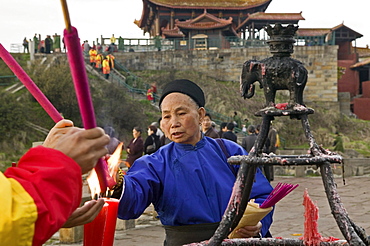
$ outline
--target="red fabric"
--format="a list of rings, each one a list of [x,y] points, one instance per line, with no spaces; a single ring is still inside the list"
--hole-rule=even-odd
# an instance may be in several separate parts
[[[33,243],[34,246],[41,245],[46,241],[63,225],[74,210],[79,206],[82,195],[82,190],[81,169],[75,161],[61,152],[56,150],[39,146],[28,151],[20,160],[17,167],[10,167],[4,173],[6,177],[16,179],[33,198],[37,207],[38,217],[35,226],[35,233]]]
[[[283,110],[287,109],[287,107],[288,103],[278,103],[280,104],[276,104],[275,107],[275,108]]]

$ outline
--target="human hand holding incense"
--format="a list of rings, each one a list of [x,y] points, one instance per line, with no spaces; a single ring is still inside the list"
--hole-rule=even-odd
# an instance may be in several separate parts
[[[64,119],[55,124],[55,126],[49,131],[48,135],[42,145],[45,147],[51,148],[55,148],[56,143],[57,143],[61,136],[63,136],[67,131],[71,130],[71,129],[67,127],[72,127],[74,126],[72,121]]]
[[[272,207],[264,208],[260,208],[259,204],[254,202],[253,198],[248,204],[248,205],[243,215],[235,229],[230,233],[228,237],[231,238],[241,238],[258,236],[260,231],[262,227],[262,223],[259,221],[262,220],[272,209]]]
[[[260,206],[252,200],[249,202],[247,207],[243,215],[235,229],[229,234],[228,238],[238,238],[258,236],[259,232],[255,226],[252,225],[256,224],[262,226],[258,229],[260,230],[263,225],[259,221],[270,212],[275,204],[287,195],[296,188],[298,187],[298,184],[294,185],[285,183],[278,183],[274,189]]]
[[[260,222],[258,222],[257,225],[253,226],[245,226],[240,228],[236,230],[236,232],[240,237],[245,238],[255,237],[260,235],[260,231],[262,227],[262,223]]]
[[[86,173],[92,169],[100,158],[107,154],[108,150],[104,147],[109,143],[109,136],[105,134],[104,130],[98,127],[86,130],[75,127],[65,127],[68,126],[73,126],[73,122],[66,120],[62,120],[56,124],[47,137],[43,145],[45,147],[53,148],[62,152],[76,161],[81,168],[82,173]]]

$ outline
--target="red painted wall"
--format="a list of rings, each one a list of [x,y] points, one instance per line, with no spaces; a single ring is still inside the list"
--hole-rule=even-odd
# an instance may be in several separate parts
[[[350,66],[356,63],[356,60],[338,60],[338,69],[339,67],[343,67],[345,68],[345,72],[342,76],[338,81],[338,92],[350,92],[351,97],[358,95],[359,91],[359,75],[358,71],[350,69]]]
[[[354,114],[356,114],[359,119],[368,120],[370,120],[370,106],[369,108],[370,102],[370,98],[356,98],[353,100],[354,106]]]
[[[350,41],[345,41],[343,42],[339,42],[335,43],[339,46],[338,49],[338,60],[348,60],[353,59],[352,55],[353,55],[351,48],[352,46]]]
[[[370,81],[368,81],[364,82],[366,81],[362,82],[362,98],[370,98]]]

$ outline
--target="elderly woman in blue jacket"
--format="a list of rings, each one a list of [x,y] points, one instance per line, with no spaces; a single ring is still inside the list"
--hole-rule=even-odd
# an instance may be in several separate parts
[[[200,126],[206,113],[204,106],[205,102],[204,94],[201,88],[193,82],[186,80],[175,80],[166,85],[159,102],[162,115],[161,128],[165,134],[172,142],[162,147],[152,155],[146,155],[136,160],[131,168],[124,177],[121,187],[115,192],[115,196],[120,198],[118,217],[122,219],[131,219],[138,218],[144,211],[148,205],[153,204],[166,231],[165,245],[179,245],[206,240],[212,237],[220,222],[229,200],[239,167],[229,165],[225,154],[216,140],[203,135]],[[258,169],[251,194],[256,203],[262,203],[273,189],[262,173]],[[247,226],[239,229],[238,233],[244,237],[253,237],[259,235],[266,236],[272,221],[272,212],[254,226]],[[223,143],[230,155],[246,155],[247,153],[241,146],[231,141],[223,139]]]

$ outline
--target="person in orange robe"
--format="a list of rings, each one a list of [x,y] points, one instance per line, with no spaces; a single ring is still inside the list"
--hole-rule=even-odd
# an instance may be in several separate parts
[[[114,61],[115,59],[115,57],[111,54],[109,54],[105,57],[108,59],[110,68],[111,70],[114,69],[115,65]]]
[[[92,48],[90,48],[89,53],[90,60],[90,64],[93,68],[96,64],[96,59],[97,53],[96,49]]]
[[[98,68],[96,69],[101,70],[102,68],[102,64],[103,58],[102,54],[98,53],[95,60],[95,68]]]
[[[82,180],[81,175],[92,169],[100,158],[107,154],[106,146],[109,142],[109,138],[100,127],[87,130],[74,127],[70,120],[62,120],[56,124],[49,134],[42,146],[31,148],[18,162],[17,166],[6,169],[4,173],[0,172],[0,202],[1,206],[0,227],[0,245],[14,246],[19,245],[29,245],[38,246],[44,243],[62,226],[68,227],[88,222],[80,216],[81,210],[94,212],[89,215],[95,217],[103,205],[104,201],[95,201],[79,209],[82,193]]]
[[[105,77],[105,79],[109,79],[110,69],[111,71],[110,66],[109,60],[107,55],[106,59],[104,59],[102,63],[102,67],[103,73]]]

